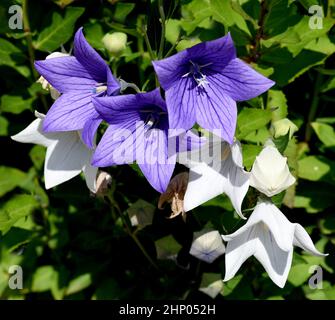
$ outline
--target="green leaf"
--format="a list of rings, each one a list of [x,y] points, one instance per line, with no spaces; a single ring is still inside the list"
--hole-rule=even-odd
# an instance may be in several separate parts
[[[33,276],[32,283],[32,291],[35,292],[42,292],[46,291],[51,290],[52,287],[56,285],[57,277],[57,272],[54,268],[54,266],[48,265],[47,266],[43,266],[38,268],[35,272]]]
[[[59,48],[62,44],[66,43],[72,36],[74,29],[74,25],[78,18],[82,15],[86,8],[78,7],[66,7],[64,18],[63,16],[57,12],[53,12],[51,24],[42,31],[39,35],[36,42],[34,44],[35,49],[47,52],[54,51]]]
[[[294,200],[294,208],[304,208],[309,213],[317,213],[322,211],[335,204],[334,192],[327,184],[323,183],[303,183],[299,182]]]
[[[99,50],[104,49],[104,44],[103,46],[102,40],[104,33],[102,26],[97,22],[92,23],[84,24],[85,37],[88,42],[95,48]]]
[[[284,93],[282,91],[276,90],[269,90],[268,93],[266,108],[272,111],[272,122],[282,119],[286,117],[288,113],[287,111],[288,107],[287,104],[287,100]]]
[[[120,287],[118,283],[115,279],[111,278],[109,279],[104,279],[103,283],[98,287],[93,297],[91,298],[94,300],[111,300],[120,299],[120,298],[123,294],[123,292]]]
[[[0,66],[5,65],[13,68],[16,69],[19,73],[25,77],[29,77],[30,73],[30,69],[26,66],[24,65],[20,65],[25,62],[26,58],[19,48],[15,46],[10,42],[4,39],[0,38]]]
[[[329,90],[334,90],[335,88],[335,77],[332,77],[323,87],[321,91],[324,92],[331,91]]]
[[[290,140],[290,131],[288,131],[288,133],[286,135],[278,137],[279,138],[273,138],[273,141],[276,147],[280,153],[283,153],[287,147]]]
[[[114,18],[117,21],[121,23],[124,23],[128,15],[132,12],[135,7],[135,3],[128,3],[118,2],[116,5],[115,9]]]
[[[14,114],[19,114],[25,110],[30,110],[32,109],[32,105],[35,100],[35,98],[24,99],[20,96],[4,95],[1,98],[0,106],[1,112],[13,113]]]
[[[327,124],[320,123],[316,122],[313,122],[311,125],[318,137],[321,141],[326,147],[330,147],[335,146],[335,132],[333,127]]]
[[[261,152],[262,148],[261,146],[245,144],[244,143],[242,147],[243,163],[247,170],[250,170],[254,162],[257,155]]]
[[[9,230],[18,220],[31,214],[39,205],[35,198],[30,195],[17,195],[13,197],[0,208],[0,231],[4,234],[8,232]]]
[[[263,127],[271,121],[271,117],[272,115],[270,110],[257,109],[249,108],[243,108],[241,112],[238,114],[237,129],[238,127],[237,133],[238,131],[237,135],[238,139],[241,139],[253,131],[259,129]]]
[[[213,16],[213,18],[217,21],[221,23],[226,27],[232,27],[234,26],[243,31],[247,36],[251,36],[249,29],[245,20],[241,15],[234,10],[230,2],[231,1],[214,0],[210,0],[209,3],[210,3],[209,8],[211,8]]]
[[[9,124],[8,120],[4,117],[0,116],[0,136],[7,136],[8,134],[8,128]]]
[[[332,161],[322,156],[308,156],[298,161],[299,168],[298,175],[301,178],[312,181],[322,181],[335,184],[335,161]]]
[[[46,148],[42,146],[38,145],[36,145],[30,150],[29,155],[34,165],[37,169],[41,169],[44,163]]]
[[[70,281],[70,282],[66,291],[66,295],[70,295],[78,292],[83,290],[88,287],[92,284],[92,275],[89,273],[85,273],[87,274],[83,274]]]
[[[174,45],[176,42],[181,29],[180,20],[174,19],[169,19],[166,24],[166,32],[165,36],[167,41]]]
[[[189,3],[183,6],[182,7],[182,12],[183,18],[181,21],[181,25],[188,35],[192,33],[197,27],[204,27],[208,26],[209,18],[212,14],[212,12],[207,0],[194,0]]]
[[[329,235],[335,233],[335,217],[328,217],[326,218],[321,220],[319,225],[320,227],[321,232],[326,235]]]
[[[22,181],[26,180],[26,174],[23,172],[17,169],[9,167],[1,166],[0,167],[0,197],[4,195],[12,190],[16,187],[21,185]]]

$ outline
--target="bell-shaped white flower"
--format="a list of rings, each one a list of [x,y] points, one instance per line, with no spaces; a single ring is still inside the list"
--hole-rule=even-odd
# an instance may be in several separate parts
[[[41,77],[36,81],[39,83],[41,83],[43,89],[50,91],[51,98],[52,97],[55,101],[60,95],[60,93],[53,87],[50,84],[43,76],[39,76]],[[46,57],[46,59],[57,58],[62,57],[69,56],[69,54],[60,52],[53,52]]]
[[[243,168],[242,152],[240,143],[236,141],[231,145],[221,140],[213,142],[207,143],[200,149],[189,152],[184,152],[179,155],[179,162],[190,168],[188,186],[184,198],[184,209],[186,212],[223,193],[229,197],[236,212],[243,218],[241,208],[243,200],[249,188],[249,174]]]
[[[262,264],[269,276],[275,284],[282,288],[285,284],[288,276],[292,261],[293,247],[295,245],[316,256],[326,256],[316,249],[309,235],[300,224],[290,222],[278,208],[269,200],[264,200],[260,199],[246,224],[232,234],[221,237],[228,242],[226,249],[225,262],[226,268],[225,281],[232,279],[243,263],[252,255]]]
[[[225,252],[225,247],[223,243],[222,239],[218,231],[214,230],[206,233],[195,233],[195,238],[193,242],[190,250],[190,254],[199,259],[208,263],[211,263]]]
[[[19,133],[11,137],[13,140],[24,143],[32,143],[44,146],[47,148],[44,167],[45,188],[49,189],[69,180],[83,172],[85,177],[86,183],[88,187],[92,192],[96,192],[96,177],[98,168],[91,166],[90,162],[92,154],[92,150],[88,149],[82,141],[80,137],[80,132],[76,131],[49,133],[44,133],[42,127],[43,120],[45,116],[41,113],[35,112],[37,119],[32,122],[29,126]]]
[[[287,158],[281,155],[280,153],[271,141],[268,141],[265,146],[261,153],[257,156],[252,168],[250,175],[250,185],[267,196],[271,197],[281,192],[289,187],[295,183],[295,179],[290,172],[287,163]]]

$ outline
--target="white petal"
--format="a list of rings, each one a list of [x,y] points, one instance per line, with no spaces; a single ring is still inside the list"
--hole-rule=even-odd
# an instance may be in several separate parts
[[[272,202],[268,201],[259,200],[253,212],[249,218],[246,224],[244,225],[232,234],[228,235],[222,235],[222,237],[225,241],[229,241],[235,238],[243,233],[247,230],[259,223],[264,223],[269,229],[272,233],[276,242],[281,249],[285,251],[290,251],[292,247],[293,243],[294,231],[294,224],[291,223]]]
[[[199,259],[208,263],[212,263],[214,260],[225,252],[225,247],[223,243],[220,235],[218,231],[211,231],[197,237],[193,242],[190,250],[190,254],[198,258]]]
[[[259,215],[261,219],[269,229],[274,237],[275,240],[280,248],[285,251],[289,251],[292,249],[294,236],[294,231],[295,227],[275,205],[270,201],[259,201],[255,208],[254,213]]]
[[[87,160],[90,156],[90,151],[81,141],[77,132],[61,132],[61,139],[49,147],[47,151],[44,170],[46,190],[71,179],[80,173],[87,162]]]
[[[40,119],[35,119],[31,124],[22,131],[19,133],[11,137],[13,140],[24,143],[32,143],[40,145],[47,147],[51,145],[53,143],[55,143],[57,135],[53,134],[47,134],[43,133],[42,128],[42,120]]]
[[[205,164],[203,163],[191,168],[189,174],[189,179],[186,191],[184,198],[184,208],[185,212],[189,211],[213,198],[223,193],[223,186],[225,179],[217,172]]]
[[[224,178],[223,188],[222,192],[226,194],[230,199],[235,210],[241,218],[246,219],[243,215],[241,209],[243,200],[249,188],[249,174],[239,167],[233,164],[232,160],[228,161],[227,159],[227,167],[225,173],[223,170],[221,173]],[[230,161],[230,166],[228,166]]]
[[[237,140],[232,144],[231,148],[232,158],[235,164],[241,168],[243,168],[243,164],[242,149],[240,142]]]
[[[237,236],[229,240],[226,248],[225,259],[225,276],[224,281],[228,281],[234,277],[236,273],[244,262],[255,253],[256,246],[254,234],[254,227],[245,230]]]
[[[88,162],[89,163],[86,163],[83,169],[83,171],[85,178],[86,183],[91,192],[96,193],[97,190],[96,185],[96,180],[97,176],[98,168],[93,166]]]
[[[202,149],[201,159],[205,159],[205,162],[197,163],[194,159],[187,164],[191,167],[190,172],[188,185],[184,199],[184,209],[186,212],[225,192],[230,199],[234,208],[239,215],[244,218],[241,211],[242,202],[249,188],[249,174],[241,168],[242,162],[242,155],[239,142],[235,142],[231,150],[229,145],[221,142],[209,145],[210,150],[205,151]]]
[[[257,238],[256,250],[254,255],[257,260],[262,264],[272,281],[277,285],[282,288],[283,288],[286,282],[292,262],[293,245],[289,251],[285,251],[280,248],[271,233],[269,229],[264,225],[259,224],[256,228],[257,228],[257,233],[254,235],[258,237]]]
[[[299,247],[313,255],[318,256],[326,256],[329,254],[324,254],[318,251],[315,247],[310,237],[304,228],[299,224],[294,224],[295,226],[294,241],[294,245]]]

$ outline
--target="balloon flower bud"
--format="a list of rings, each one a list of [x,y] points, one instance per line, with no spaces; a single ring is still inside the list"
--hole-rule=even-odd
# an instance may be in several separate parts
[[[127,36],[125,33],[119,32],[115,32],[113,33],[109,33],[105,35],[102,39],[102,41],[105,47],[112,55],[117,56],[119,55],[125,50],[127,42]]]
[[[274,137],[277,138],[281,136],[285,136],[289,131],[289,138],[291,139],[293,135],[297,130],[298,132],[298,127],[290,120],[286,118],[276,121],[272,124],[274,133]]]
[[[272,142],[267,142],[264,148],[258,156],[257,156],[252,168],[250,175],[250,185],[267,196],[271,197],[281,192],[291,186],[295,182],[295,178],[291,174],[288,167],[287,162],[287,158],[281,155],[280,153]]]
[[[55,101],[60,95],[60,94],[56,89],[52,87],[48,81],[42,76],[36,81],[39,83],[41,83],[43,89],[50,91],[51,98],[52,97]],[[60,52],[54,52],[52,53],[45,58],[48,59],[63,57],[69,56],[69,54]]]

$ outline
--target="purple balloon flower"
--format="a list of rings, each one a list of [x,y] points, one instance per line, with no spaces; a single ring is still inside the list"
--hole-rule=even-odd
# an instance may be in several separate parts
[[[84,36],[81,28],[75,33],[74,46],[74,56],[62,57],[38,61],[35,62],[35,67],[40,74],[58,91],[62,94],[54,103],[46,115],[44,122],[43,128],[45,132],[82,130],[82,137],[85,143],[92,149],[94,142],[93,142],[96,131],[102,120],[96,111],[92,102],[92,97],[118,94],[120,89],[120,85],[111,72],[107,64],[93,48],[89,45]]]
[[[169,130],[167,110],[165,101],[161,97],[159,89],[156,89],[150,92],[144,93],[123,95],[111,97],[100,97],[93,99],[96,109],[103,119],[110,124],[100,141],[93,156],[92,163],[95,166],[103,167],[120,164],[132,163],[136,161],[144,175],[152,186],[159,192],[164,192],[167,187],[174,170],[176,159],[176,153],[169,155]]]
[[[236,101],[248,100],[261,94],[272,87],[275,83],[255,71],[244,62],[236,57],[236,51],[230,33],[227,36],[211,41],[201,43],[165,59],[153,62],[154,68],[158,76],[161,85],[166,92],[166,100],[169,113],[169,123],[171,128],[177,128],[190,129],[196,122],[205,129],[210,130],[216,129],[221,131],[221,137],[229,143],[233,143],[237,117]]]

